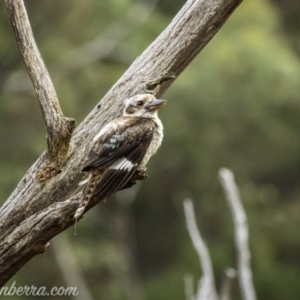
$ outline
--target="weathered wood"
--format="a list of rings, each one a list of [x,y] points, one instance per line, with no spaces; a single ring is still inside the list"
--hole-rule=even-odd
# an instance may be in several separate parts
[[[49,240],[73,224],[74,220],[72,219],[79,201],[73,194],[81,177],[80,166],[90,147],[91,139],[105,123],[121,114],[124,99],[135,94],[151,91],[154,95],[159,96],[170,86],[175,79],[216,33],[242,0],[194,0],[186,3],[170,24],[162,33],[131,66],[86,118],[75,130],[70,143],[70,155],[64,167],[60,173],[43,183],[36,178],[40,171],[45,169],[47,156],[45,152],[29,170],[0,210],[0,285],[2,285],[30,259],[35,255],[46,250]],[[92,199],[89,208],[98,203],[96,199]],[[10,3],[15,0],[5,0]]]
[[[71,136],[75,128],[75,120],[73,119],[64,117],[52,81],[36,44],[23,0],[5,0],[8,13],[14,32],[19,49],[38,98],[42,112],[47,131],[47,141],[49,160],[53,167],[51,168],[60,168],[63,164],[68,153]]]

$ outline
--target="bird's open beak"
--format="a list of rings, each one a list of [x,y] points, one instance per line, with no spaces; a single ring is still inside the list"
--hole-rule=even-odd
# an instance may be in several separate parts
[[[167,102],[166,100],[156,99],[151,102],[145,105],[144,108],[149,111],[155,111],[165,106]]]

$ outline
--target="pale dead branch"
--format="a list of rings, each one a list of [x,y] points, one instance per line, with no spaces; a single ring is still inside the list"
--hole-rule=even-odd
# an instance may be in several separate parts
[[[185,274],[184,278],[185,296],[186,300],[194,300],[194,280],[192,275],[190,274]]]
[[[185,199],[183,205],[184,203],[184,209],[186,221],[187,228],[193,243],[195,249],[199,257],[203,272],[202,276],[199,283],[197,294],[194,298],[196,300],[217,300],[218,298],[216,291],[213,270],[210,256],[206,245],[203,239],[197,226],[193,205],[193,202],[189,199]]]
[[[220,181],[224,191],[228,203],[231,211],[234,222],[235,234],[235,241],[237,253],[237,262],[238,278],[240,286],[242,297],[245,300],[256,300],[256,294],[253,283],[252,278],[252,273],[250,263],[250,258],[251,256],[248,243],[248,236],[249,238],[248,228],[247,217],[241,202],[238,190],[234,180],[234,174],[228,169],[222,168],[219,172]]]
[[[220,293],[220,300],[231,300],[231,296],[233,284],[235,280],[237,275],[235,269],[231,268],[227,268],[225,271],[224,277]]]
[[[91,64],[105,59],[109,57],[124,63],[124,53],[128,51],[122,51],[119,49],[127,49],[129,45],[128,45],[123,41],[147,21],[155,9],[157,5],[158,0],[141,0],[133,3],[122,17],[111,24],[100,34],[93,40],[74,49],[62,57],[57,64],[49,67],[56,80],[62,80],[77,71]],[[4,87],[5,91],[10,92],[20,92],[31,91],[31,86],[25,73],[25,72],[19,70],[13,73],[6,79]],[[126,59],[125,63],[129,63],[128,59]]]
[[[5,0],[6,5],[10,21],[11,21],[17,43],[28,73],[30,77],[39,100],[47,132],[47,144],[50,161],[57,163],[58,167],[62,165],[68,152],[71,135],[75,127],[75,123],[74,119],[64,117],[52,82],[49,74],[36,44],[23,0]]]
[[[76,287],[77,289],[78,295],[72,297],[73,299],[80,300],[93,300],[93,298],[89,291],[88,287],[85,281],[81,271],[77,263],[75,254],[73,249],[68,240],[66,235],[63,234],[56,237],[53,241],[51,247],[55,259],[60,270],[64,280],[67,286],[72,287]]]

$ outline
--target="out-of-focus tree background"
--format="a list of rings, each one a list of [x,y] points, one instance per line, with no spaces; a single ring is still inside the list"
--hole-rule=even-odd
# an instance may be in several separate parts
[[[231,168],[235,173],[250,224],[250,243],[255,285],[259,299],[298,299],[300,294],[300,102],[300,2],[296,0],[252,0],[243,2],[218,34],[175,82],[163,98],[170,100],[160,114],[165,127],[165,139],[159,152],[151,161],[148,167],[150,178],[142,183],[132,201],[130,195],[116,197],[90,211],[78,225],[76,237],[72,228],[62,235],[70,250],[55,238],[50,250],[29,262],[8,284],[16,280],[16,285],[55,286],[67,286],[66,276],[60,269],[73,270],[58,263],[59,253],[65,262],[73,255],[90,293],[95,299],[148,299],[184,299],[184,275],[191,272],[197,280],[201,274],[198,259],[185,228],[182,206],[183,197],[192,197],[195,201],[199,225],[210,249],[218,287],[227,266],[235,266],[235,251],[233,241],[233,224],[217,178],[218,169],[224,166]],[[36,39],[54,82],[65,115],[76,118],[78,124],[83,119],[135,59],[167,25],[185,1],[163,0],[157,1],[105,0],[101,1],[31,0],[25,2]],[[24,174],[45,148],[45,131],[38,103],[21,60],[3,2],[0,7],[0,201],[4,202]],[[153,10],[147,20],[141,20],[148,10]],[[237,286],[234,291],[234,299],[240,299]],[[97,40],[98,47],[92,48],[90,42]]]

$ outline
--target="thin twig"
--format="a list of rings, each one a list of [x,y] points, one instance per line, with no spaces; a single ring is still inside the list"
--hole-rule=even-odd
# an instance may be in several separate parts
[[[205,243],[202,238],[197,225],[195,216],[194,212],[193,203],[190,199],[184,199],[184,209],[186,221],[187,228],[193,243],[195,249],[199,257],[203,271],[203,275],[200,281],[198,289],[197,295],[194,299],[200,300],[204,300],[217,299],[218,297],[216,291],[212,265],[210,255]]]
[[[193,276],[190,274],[185,274],[184,278],[185,296],[186,300],[194,300],[194,283]]]
[[[223,280],[221,289],[220,294],[220,300],[229,300],[231,299],[231,295],[233,284],[235,280],[237,275],[235,269],[231,268],[227,268],[225,271],[225,275]]]
[[[17,43],[25,64],[28,73],[30,77],[39,100],[44,120],[47,130],[47,139],[48,151],[50,159],[59,163],[60,164],[64,159],[68,151],[70,138],[75,126],[75,121],[72,119],[64,117],[52,82],[49,74],[36,44],[26,10],[23,0],[5,0],[6,5],[10,21],[12,25]]]
[[[245,300],[256,300],[256,294],[252,280],[252,273],[250,263],[250,258],[251,256],[248,243],[248,235],[249,237],[248,228],[247,217],[241,202],[239,195],[238,188],[235,183],[234,179],[234,175],[229,169],[223,168],[219,171],[219,178],[228,202],[234,220],[235,232],[235,241],[238,259],[237,262],[238,276],[242,297]]]
[[[66,284],[70,287],[76,287],[77,289],[78,295],[71,297],[77,300],[94,300],[90,293],[80,269],[79,268],[73,251],[69,241],[68,240],[66,235],[58,235],[52,242],[51,248],[53,252],[55,259],[64,279]]]

